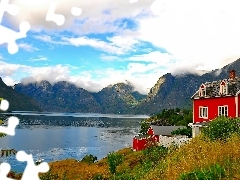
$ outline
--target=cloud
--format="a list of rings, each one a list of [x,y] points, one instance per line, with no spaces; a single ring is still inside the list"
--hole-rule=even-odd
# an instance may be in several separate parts
[[[140,40],[150,42],[157,47],[164,48],[176,57],[176,66],[180,65],[180,62],[186,65],[187,70],[193,68],[195,72],[201,65],[201,69],[207,71],[219,68],[237,59],[240,55],[240,46],[238,45],[240,40],[240,22],[235,18],[240,16],[240,11],[237,9],[239,1],[233,0],[228,1],[224,0],[216,1],[217,0],[210,1],[204,0],[200,1],[182,0],[184,1],[170,0],[157,0],[151,4],[151,9],[155,16],[142,19],[139,22],[139,26]]]
[[[102,60],[109,61],[120,60],[120,57],[111,55],[101,54],[100,57]]]
[[[97,92],[108,85],[123,82],[127,80],[134,85],[134,89],[138,91],[143,94],[147,94],[149,90],[156,82],[161,75],[167,73],[166,69],[159,68],[154,64],[145,65],[140,63],[129,63],[126,69],[118,70],[112,68],[92,70],[82,70],[77,67],[69,65],[58,65],[42,67],[35,67],[17,64],[11,64],[0,61],[0,75],[3,79],[3,80],[7,85],[12,86],[19,82],[26,84],[33,82],[39,82],[43,80],[46,80],[53,84],[59,81],[66,81],[74,83],[77,86],[85,89],[91,92]],[[75,69],[80,73],[76,74],[71,74]]]
[[[34,38],[41,41],[49,44],[62,45],[68,45],[68,43],[66,42],[61,41],[60,39],[56,40],[58,37],[56,36],[62,36],[60,35],[52,35],[52,36],[44,34],[40,34],[42,35],[35,35]]]
[[[160,65],[165,66],[169,65],[171,63],[175,62],[175,58],[174,56],[169,54],[170,53],[163,53],[159,51],[154,51],[144,54],[137,55],[131,56],[131,57],[127,59],[131,61],[145,62],[156,63]]]
[[[21,83],[22,82],[25,84],[33,82],[39,82],[43,80],[46,80],[50,82],[50,83],[54,83],[60,81],[69,81],[70,77],[69,76],[69,69],[67,66],[59,65],[55,65],[57,66],[41,67],[29,67],[28,72],[29,75],[28,76],[21,79]]]
[[[98,33],[113,32],[117,30],[123,30],[122,24],[115,24],[116,21],[122,18],[131,18],[135,17],[145,11],[146,7],[150,8],[151,3],[155,0],[142,1],[135,3],[131,3],[128,1],[121,1],[105,0],[100,2],[92,1],[94,0],[86,1],[72,0],[64,1],[56,0],[57,4],[56,8],[55,13],[64,15],[65,19],[65,24],[59,27],[53,22],[48,22],[45,20],[48,9],[50,4],[49,0],[36,1],[26,0],[13,0],[13,3],[17,4],[20,10],[17,17],[8,17],[9,20],[15,24],[19,24],[23,20],[30,22],[32,30],[39,30],[39,28],[46,30],[68,30],[72,32],[74,31],[80,34]],[[82,14],[78,17],[72,16],[71,11],[72,7],[77,7],[82,9]],[[79,28],[72,28],[77,27]]]
[[[0,76],[3,77],[8,76],[12,76],[20,69],[21,69],[25,70],[27,66],[22,65],[18,64],[11,64],[1,61],[0,62]]]
[[[110,42],[106,42],[102,40],[91,38],[89,38],[85,36],[80,36],[82,37],[74,38],[69,38],[63,37],[62,40],[70,45],[79,46],[89,46],[98,50],[111,54],[121,55],[130,51],[134,51],[134,46],[139,42],[131,37],[124,37],[116,36],[107,38],[107,40]]]
[[[2,78],[3,82],[7,85],[9,86],[13,86],[19,82],[17,81],[11,77],[10,76],[6,76]]]
[[[29,62],[30,60],[30,62],[43,61],[48,61],[48,58],[43,56],[39,56],[36,58],[30,58]]]
[[[25,43],[22,43],[18,44],[18,47],[26,51],[31,52],[39,50],[38,48],[32,46],[32,45]]]
[[[35,35],[34,38],[40,40],[44,42],[53,43],[54,43],[54,42],[51,37],[52,36],[46,35]]]

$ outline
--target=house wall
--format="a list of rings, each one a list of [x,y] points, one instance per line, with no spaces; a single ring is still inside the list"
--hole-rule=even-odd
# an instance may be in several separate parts
[[[235,117],[236,115],[235,97],[216,97],[214,98],[210,98],[194,99],[193,105],[194,109],[194,123],[199,122],[209,121],[209,120],[213,119],[218,116],[218,106],[221,106],[228,105],[228,116],[231,117]],[[199,115],[199,108],[200,106],[204,106],[208,107],[208,118],[200,118]]]
[[[240,95],[238,95],[238,103],[237,101],[238,105],[238,117],[240,117]]]

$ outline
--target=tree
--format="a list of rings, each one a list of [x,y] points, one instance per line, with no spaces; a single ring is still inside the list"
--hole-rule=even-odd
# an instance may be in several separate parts
[[[123,158],[121,154],[117,154],[113,152],[110,152],[107,157],[107,161],[109,166],[109,171],[110,169],[111,174],[115,175],[116,171],[116,167],[122,163],[123,162]]]
[[[209,123],[208,127],[204,128],[203,131],[203,135],[207,137],[211,140],[225,140],[230,137],[233,133],[240,135],[240,131],[239,124],[240,120],[236,118],[230,118],[223,116],[219,116]]]

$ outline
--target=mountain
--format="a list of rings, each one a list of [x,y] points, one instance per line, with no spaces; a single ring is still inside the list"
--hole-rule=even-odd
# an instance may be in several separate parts
[[[138,92],[134,90],[133,86],[128,82],[124,83],[120,83],[112,85],[108,85],[110,86],[104,88],[100,91],[99,92],[94,94],[94,96],[97,102],[103,107],[103,111],[106,113],[119,113],[123,114],[130,113],[132,108],[139,104],[141,100],[145,99],[146,95],[143,95]]]
[[[65,81],[61,81],[56,83],[52,85],[47,81],[41,81],[40,83],[34,82],[36,83],[32,83],[25,85],[20,83],[15,85],[14,88],[17,91],[35,99],[40,105],[40,106],[44,111],[61,112],[89,112],[96,113],[96,112],[100,113],[102,112],[102,108],[96,101],[92,94],[85,90],[86,89],[76,87],[75,85]]]
[[[2,78],[0,78],[0,97],[5,99],[8,100],[9,104],[9,108],[8,111],[41,111],[41,109],[36,101],[32,98],[27,97],[27,96],[15,91],[12,87],[7,86],[2,80]]]
[[[86,112],[109,113],[134,114],[146,114],[150,115],[158,113],[163,109],[177,108],[192,108],[192,102],[191,97],[198,89],[201,84],[210,81],[229,78],[229,70],[236,70],[236,75],[240,75],[240,58],[234,62],[220,69],[214,70],[201,76],[190,74],[174,76],[170,73],[161,76],[154,86],[150,90],[147,96],[141,94],[134,90],[133,86],[128,82],[111,85],[107,86],[97,93],[91,93],[70,83],[64,82],[59,82],[53,85],[46,81],[42,81],[41,83],[33,83],[26,85],[20,83],[14,86],[15,90],[26,95],[34,98],[40,105],[43,110],[48,111],[75,112]]]
[[[240,58],[232,63],[223,67],[224,68],[214,70],[201,76],[190,74],[179,76],[174,76],[170,73],[163,75],[150,90],[144,102],[135,107],[134,113],[149,114],[155,114],[159,112],[163,109],[177,108],[188,108],[186,109],[192,108],[192,103],[191,96],[197,91],[201,84],[206,82],[229,78],[229,70],[236,70],[236,75],[240,75],[240,62]]]
[[[76,87],[74,84],[64,81],[58,82],[52,85],[47,81],[42,81],[39,83],[32,83],[25,85],[21,83],[15,85],[14,88],[17,91],[35,99],[39,103],[41,108],[45,111],[60,112],[80,112],[103,113],[128,113],[130,108],[140,102],[138,101],[146,97],[135,91],[133,91],[133,87],[129,84],[119,83],[120,84],[111,85],[103,89],[97,93],[91,93],[84,89]]]

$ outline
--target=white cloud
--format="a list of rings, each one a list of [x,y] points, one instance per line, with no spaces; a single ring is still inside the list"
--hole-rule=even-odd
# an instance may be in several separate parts
[[[38,35],[34,36],[34,38],[42,41],[45,42],[53,43],[53,41],[51,37],[52,36],[46,35]]]
[[[105,0],[98,2],[93,0],[87,1],[72,0],[64,1],[56,0],[57,4],[56,8],[55,13],[64,15],[65,19],[65,24],[59,27],[53,22],[48,22],[45,20],[48,9],[50,4],[49,0],[38,1],[22,0],[13,0],[13,3],[17,4],[20,8],[20,11],[17,17],[8,17],[10,21],[15,24],[19,24],[23,20],[30,22],[32,29],[39,31],[39,28],[46,30],[54,30],[58,29],[61,30],[65,29],[76,32],[80,34],[98,33],[112,32],[125,29],[115,22],[121,18],[131,18],[135,17],[143,12],[147,7],[149,8],[151,4],[154,0],[142,1],[134,3],[130,3],[129,1],[123,1]],[[71,11],[72,7],[82,8],[82,14],[78,17],[72,16]]]
[[[0,62],[0,76],[2,77],[9,76],[13,76],[20,68],[24,70],[25,70],[26,66],[18,64],[11,64],[1,61]]]
[[[17,81],[11,77],[10,76],[6,76],[2,78],[3,82],[7,85],[9,86],[13,86],[19,82]]]
[[[228,1],[224,0],[216,1],[218,0],[209,1],[205,0],[199,1],[184,0],[180,1],[174,0],[157,0],[152,4],[151,8],[155,16],[151,18],[147,18],[140,20],[139,31],[141,40],[147,41],[152,43],[158,47],[164,48],[169,52],[175,56],[177,60],[176,65],[177,66],[184,64],[188,69],[195,68],[195,71],[201,67],[202,70],[210,70],[219,68],[237,59],[240,55],[240,46],[238,45],[240,41],[240,22],[235,18],[240,16],[240,12],[237,8],[240,3],[236,0],[232,0]]]
[[[64,37],[61,39],[65,42],[67,42],[71,45],[78,46],[89,46],[107,53],[112,54],[120,55],[126,53],[130,51],[134,51],[134,46],[139,42],[130,37],[125,37],[115,36],[110,38],[106,38],[111,42],[106,42],[98,39],[90,38],[89,38],[85,36],[80,36],[82,37],[74,38],[68,38]]]
[[[171,63],[175,62],[174,56],[167,53],[162,53],[158,51],[154,51],[150,52],[146,54],[135,55],[127,59],[131,61],[145,62],[149,62],[156,63],[163,66],[166,66]]]
[[[136,90],[144,94],[148,93],[149,89],[153,86],[161,75],[167,73],[166,69],[157,69],[156,64],[152,64],[146,65],[138,63],[132,63],[127,66],[127,68],[120,70],[112,69],[112,68],[87,71],[82,71],[77,67],[69,65],[59,65],[43,67],[35,67],[17,64],[10,64],[0,61],[0,75],[3,79],[3,80],[7,85],[12,86],[17,83],[21,82],[25,84],[33,82],[39,82],[43,80],[47,80],[52,84],[59,81],[68,81],[73,83],[80,87],[92,92],[97,92],[108,85],[126,81],[127,80],[133,84]],[[71,74],[73,70],[77,70],[80,74]]]
[[[28,72],[29,75],[26,77],[22,78],[21,82],[22,81],[25,84],[32,82],[36,82],[35,81],[39,82],[43,80],[46,80],[50,82],[50,83],[54,83],[58,81],[68,81],[70,77],[69,76],[69,69],[67,66],[59,65],[55,65],[57,66],[41,67],[29,67]]]
[[[101,53],[100,57],[102,60],[109,61],[119,60],[121,59],[117,56],[110,55],[102,54]]]
[[[30,58],[29,62],[30,61],[32,62],[41,61],[48,61],[48,58],[43,56],[39,56],[36,58]]]
[[[39,50],[38,48],[32,46],[32,45],[25,43],[22,43],[18,44],[18,47],[26,51],[31,52]]]

